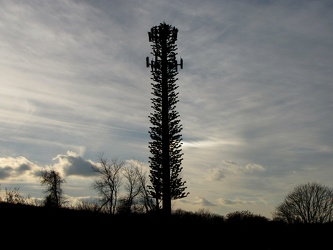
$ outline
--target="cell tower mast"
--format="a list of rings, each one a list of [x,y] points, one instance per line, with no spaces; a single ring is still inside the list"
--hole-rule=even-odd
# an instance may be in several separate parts
[[[150,159],[151,166],[151,179],[153,192],[151,192],[158,203],[162,198],[163,211],[167,214],[171,214],[171,199],[181,198],[187,196],[182,192],[185,189],[180,187],[185,183],[178,178],[178,174],[181,170],[180,165],[182,154],[180,148],[181,135],[179,133],[182,128],[177,119],[179,116],[175,109],[174,105],[179,101],[177,99],[178,93],[173,92],[179,87],[175,85],[176,79],[175,77],[178,73],[178,66],[183,69],[183,61],[181,58],[179,64],[176,59],[176,44],[178,29],[162,22],[159,26],[152,27],[148,35],[153,51],[153,59],[150,61],[149,57],[146,58],[146,66],[151,67],[153,91],[155,98],[151,98],[155,112],[151,113],[150,120],[153,125],[150,132],[150,136],[153,141],[149,146],[150,150],[153,155]]]

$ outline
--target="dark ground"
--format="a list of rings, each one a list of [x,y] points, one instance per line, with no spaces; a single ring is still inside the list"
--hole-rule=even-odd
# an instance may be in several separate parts
[[[272,221],[244,223],[240,222],[231,224],[217,218],[212,219],[195,216],[182,216],[176,215],[166,218],[161,215],[136,214],[124,215],[110,215],[87,211],[68,209],[50,209],[27,205],[0,203],[1,227],[1,242],[7,246],[1,249],[18,248],[48,249],[46,248],[73,249],[91,248],[96,249],[115,249],[119,248],[126,249],[140,248],[155,249],[169,248],[176,249],[264,249],[268,250],[275,249],[332,249],[331,239],[333,231],[333,224],[307,224],[289,225]]]

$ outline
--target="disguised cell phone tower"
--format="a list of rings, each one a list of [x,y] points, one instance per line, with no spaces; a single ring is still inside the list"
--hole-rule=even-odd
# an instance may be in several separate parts
[[[146,58],[146,66],[151,68],[152,90],[153,98],[151,98],[153,111],[149,116],[151,125],[149,133],[152,140],[149,144],[149,148],[152,155],[149,159],[150,167],[150,181],[153,186],[148,186],[150,195],[155,199],[156,205],[156,209],[160,209],[160,204],[162,199],[162,211],[167,215],[171,215],[171,200],[179,199],[185,197],[190,193],[185,193],[184,181],[180,178],[182,157],[181,146],[182,135],[180,134],[182,127],[179,123],[179,115],[175,108],[178,101],[178,93],[176,91],[178,87],[175,83],[177,80],[178,68],[183,68],[183,62],[182,58],[178,64],[176,57],[177,46],[175,44],[177,37],[178,29],[162,22],[159,26],[153,26],[148,34],[151,43],[153,59],[150,61],[149,57]]]

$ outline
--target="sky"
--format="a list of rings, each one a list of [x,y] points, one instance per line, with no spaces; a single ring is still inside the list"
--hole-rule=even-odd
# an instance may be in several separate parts
[[[224,216],[235,211],[247,211],[271,218],[275,209],[296,186],[316,182],[331,188],[333,176],[333,2],[329,0],[275,0],[207,0],[159,1],[153,0],[0,0],[0,186],[2,195],[5,189],[19,188],[19,192],[26,197],[43,197],[45,189],[36,175],[39,170],[54,169],[64,176],[63,192],[73,202],[92,200],[98,196],[91,186],[96,176],[91,167],[97,164],[101,155],[110,160],[115,159],[130,164],[137,164],[148,173],[150,153],[148,149],[152,91],[150,69],[146,68],[145,59],[152,51],[147,32],[164,22],[178,28],[177,59],[183,58],[184,68],[179,70],[177,83],[179,95],[176,107],[182,127],[182,177],[190,194],[185,198],[172,202],[173,209],[181,208],[187,211],[204,210]]]

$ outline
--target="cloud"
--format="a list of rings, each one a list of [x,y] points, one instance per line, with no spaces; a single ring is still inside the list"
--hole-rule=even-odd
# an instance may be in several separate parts
[[[242,204],[240,205],[249,204],[264,203],[261,201],[251,201],[237,198],[233,200],[228,199],[218,198],[217,201],[219,205],[235,205]]]
[[[204,198],[202,197],[198,197],[200,196],[196,197],[195,198],[195,202],[194,200],[193,204],[198,205],[212,207],[210,206],[215,206],[217,205],[213,203],[211,202],[210,202]]]
[[[222,179],[226,176],[223,174],[223,170],[221,169],[215,168],[211,168],[213,169],[209,169],[208,178],[209,180],[213,180],[217,181]]]
[[[10,180],[19,180],[23,178],[25,176],[29,176],[34,171],[38,170],[39,166],[33,163],[24,157],[22,156],[20,157],[10,157],[0,158],[0,178],[1,180],[6,182]]]
[[[265,168],[259,164],[247,164],[244,166],[232,161],[224,161],[217,167],[213,167],[208,170],[208,174],[206,176],[208,180],[220,181],[228,176],[237,175],[251,174],[252,173],[265,171]]]
[[[240,143],[240,142],[228,140],[222,140],[218,138],[214,139],[212,138],[208,138],[210,139],[202,140],[184,140],[183,143],[183,148],[203,148],[207,149],[211,147],[217,147],[223,145],[239,145]]]
[[[247,164],[245,167],[245,171],[253,172],[258,171],[265,171],[265,168],[259,164],[255,164],[251,163],[252,164]]]
[[[64,156],[60,154],[53,158],[53,160],[58,160],[58,163],[54,164],[53,167],[57,169],[62,169],[63,172],[65,176],[79,176],[84,177],[95,176],[96,174],[93,170],[97,165],[97,163],[95,163],[90,160],[84,160],[81,156],[74,152],[68,151],[67,152]]]

